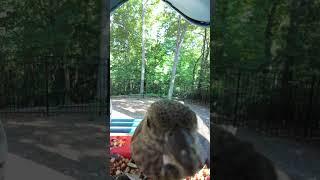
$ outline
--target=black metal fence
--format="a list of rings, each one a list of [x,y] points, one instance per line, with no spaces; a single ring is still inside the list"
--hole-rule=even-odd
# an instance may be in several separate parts
[[[109,78],[109,76],[103,76],[99,73],[99,67],[108,68],[106,64],[101,62],[98,58],[89,58],[85,59],[77,57],[42,57],[42,58],[23,60],[0,61],[0,113],[42,113],[46,114],[67,113],[86,113],[105,112],[107,108],[109,100],[107,99],[101,102],[102,96],[101,92],[106,91],[109,86],[98,86],[99,78]],[[183,99],[196,100],[209,105],[209,87],[204,85],[198,87],[191,85],[181,85],[177,84],[174,90],[174,96]],[[126,80],[122,82],[114,82],[111,88],[111,95],[122,95],[139,94],[140,86],[140,80]],[[162,82],[146,80],[145,85],[145,95],[149,96],[166,97],[169,89],[169,82]],[[108,79],[103,79],[106,84]]]
[[[98,86],[98,67],[106,65],[97,58],[92,58],[87,60],[76,58],[69,58],[65,61],[63,58],[51,57],[46,57],[46,58],[26,60],[21,61],[15,60],[4,62],[0,62],[0,113],[43,113],[47,114],[58,113],[71,113],[86,112],[84,113],[94,112],[101,113],[106,111],[107,107],[106,102],[109,100],[101,101],[102,96],[101,92],[105,91],[106,86]],[[100,91],[96,90],[101,87]],[[105,78],[103,81],[107,82]]]
[[[176,83],[174,89],[173,96],[177,98],[191,101],[198,102],[204,104],[210,104],[210,86],[204,83],[200,85],[187,84],[183,83]],[[113,96],[122,95],[140,95],[140,80],[134,79],[129,79],[121,81],[114,82],[117,80],[112,80],[111,92]],[[168,96],[169,85],[169,81],[161,81],[153,80],[155,81],[146,80],[144,86],[144,95],[154,97],[164,97],[164,98]]]
[[[277,135],[292,136],[298,138],[320,138],[320,76],[315,73],[292,73],[289,78],[284,76],[284,72],[275,70],[261,72],[241,69],[241,70],[228,69],[223,72],[217,72],[212,85],[212,96],[213,100],[211,106],[214,115],[213,119],[215,123],[219,123],[232,124],[236,126],[245,126],[268,134]]]

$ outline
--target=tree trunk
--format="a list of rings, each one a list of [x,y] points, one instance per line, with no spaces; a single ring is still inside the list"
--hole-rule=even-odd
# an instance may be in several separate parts
[[[179,14],[178,23],[178,30],[176,42],[175,54],[174,58],[174,62],[172,70],[170,82],[168,94],[168,98],[171,99],[172,99],[173,92],[175,79],[176,77],[176,70],[179,63],[179,58],[181,46],[184,38],[184,34],[185,34],[187,28],[187,24],[184,24],[182,28],[181,21],[181,17]]]
[[[104,106],[107,101],[108,93],[107,78],[109,78],[109,70],[108,72],[109,62],[108,56],[109,48],[109,33],[107,25],[108,25],[110,20],[109,16],[109,1],[103,0],[100,2],[102,3],[101,16],[101,24],[100,55],[100,59],[98,64],[97,91],[97,98],[99,106],[99,112],[100,114],[103,110]]]
[[[213,69],[221,69],[225,62],[223,59],[225,51],[224,50],[225,37],[226,27],[226,20],[228,8],[228,2],[230,1],[226,1],[220,0],[222,1],[215,2],[215,4],[220,4],[218,5],[222,7],[220,8],[214,8],[217,10],[213,13],[217,14],[215,17],[214,21],[216,25],[215,26],[213,33],[215,38],[215,41],[213,41],[215,55],[214,58],[214,62]],[[211,74],[218,75],[217,72],[215,72]]]
[[[266,60],[269,65],[268,69],[271,70],[272,70],[272,56],[271,52],[272,36],[272,30],[275,13],[277,6],[278,5],[280,1],[276,0],[274,2],[273,0],[270,10],[268,12],[267,20],[267,24],[265,30],[265,56]]]
[[[194,64],[192,74],[192,84],[193,82],[192,86],[192,90],[196,89],[195,88],[196,83],[195,80],[196,82],[196,77],[195,77],[197,73],[196,72],[197,67],[198,63],[200,60],[201,59],[203,58],[201,57],[205,55],[202,53],[201,54],[197,59]]]
[[[70,103],[69,92],[70,94],[70,74],[67,64],[64,64],[64,69],[65,85],[65,93],[64,100],[66,104]]]
[[[204,79],[204,71],[206,64],[206,60],[208,57],[209,51],[210,50],[206,48],[207,46],[206,47],[207,40],[206,42],[207,38],[207,29],[205,29],[204,34],[203,43],[202,54],[203,54],[200,65],[199,79],[197,89],[200,90],[202,84]]]
[[[142,52],[141,69],[141,76],[140,89],[140,93],[142,97],[144,94],[144,89],[145,73],[145,31],[144,33],[145,26],[144,28],[145,24],[145,7],[144,0],[142,0]]]
[[[76,87],[77,83],[78,83],[79,77],[78,65],[76,65],[75,68],[75,76],[74,85],[72,86]]]
[[[292,68],[294,66],[297,59],[297,54],[294,53],[299,50],[297,44],[299,42],[297,34],[298,34],[299,12],[300,7],[299,6],[302,0],[294,0],[296,1],[291,1],[289,5],[289,22],[288,31],[285,38],[286,38],[286,46],[284,50],[282,55],[284,59],[283,64],[282,71],[281,94],[282,99],[283,97],[282,103],[284,110],[282,110],[283,114],[283,125],[287,123],[291,120],[290,116],[291,112],[291,105],[290,101],[291,97],[290,82],[292,78],[293,73]]]
[[[288,31],[285,38],[286,38],[286,46],[284,50],[283,57],[284,58],[282,70],[282,87],[284,90],[284,92],[286,95],[289,87],[288,83],[291,79],[291,75],[292,73],[291,68],[294,64],[295,58],[296,58],[293,52],[297,50],[295,45],[297,41],[297,36],[296,38],[297,30],[297,22],[298,16],[297,11],[299,2],[297,1],[292,1],[289,6],[290,6],[289,17],[289,24]]]

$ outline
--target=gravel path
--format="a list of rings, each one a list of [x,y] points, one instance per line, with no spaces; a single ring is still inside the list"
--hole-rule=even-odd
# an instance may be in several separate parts
[[[154,102],[158,100],[160,100],[160,98],[151,98],[125,97],[112,97],[111,99],[112,103],[112,107],[114,111],[122,113],[133,118],[143,118],[149,106]],[[180,101],[181,102],[190,107],[196,114],[198,118],[198,131],[206,140],[210,142],[210,112],[209,108],[204,106],[198,105],[193,103]]]
[[[118,111],[134,118],[143,118],[146,112],[148,107],[154,102],[158,100],[160,100],[160,98],[147,98],[127,97],[112,97],[112,106],[114,110]],[[196,104],[194,104],[190,102],[184,102],[180,101],[190,107],[201,119],[207,127],[210,127],[210,111],[208,107]]]

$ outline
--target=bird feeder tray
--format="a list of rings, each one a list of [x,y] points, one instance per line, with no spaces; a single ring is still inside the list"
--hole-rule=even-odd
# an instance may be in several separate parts
[[[131,136],[110,136],[110,153],[113,154],[117,154],[129,159],[131,158],[131,149],[130,151]]]
[[[131,153],[130,148],[131,138],[135,130],[139,124],[142,120],[143,119],[139,119],[117,118],[112,118],[110,121],[110,153],[113,154],[117,154],[129,159],[131,158]]]

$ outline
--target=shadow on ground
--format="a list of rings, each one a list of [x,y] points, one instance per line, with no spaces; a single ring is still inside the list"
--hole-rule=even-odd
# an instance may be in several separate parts
[[[78,180],[101,180],[106,178],[106,164],[107,160],[106,145],[106,136],[108,132],[106,130],[105,119],[90,121],[91,118],[87,115],[70,115],[59,115],[51,117],[42,117],[39,115],[24,115],[6,116],[1,118],[6,130],[8,142],[9,152],[10,153],[22,158],[29,160],[71,177]]]
[[[320,151],[318,144],[313,143],[300,142],[292,140],[285,138],[276,137],[264,136],[246,128],[240,128],[238,131],[237,136],[241,139],[245,141],[250,142],[254,145],[257,150],[273,161],[276,165],[280,167],[285,171],[291,176],[292,180],[320,180]]]

